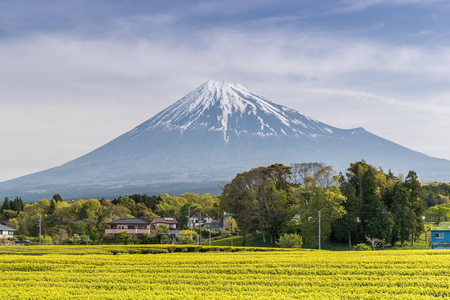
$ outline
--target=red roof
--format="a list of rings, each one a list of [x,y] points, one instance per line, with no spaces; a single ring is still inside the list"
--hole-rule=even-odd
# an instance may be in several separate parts
[[[172,224],[176,224],[178,223],[175,218],[171,218],[165,217],[167,218],[159,217],[155,217],[152,219],[152,223],[157,223]]]

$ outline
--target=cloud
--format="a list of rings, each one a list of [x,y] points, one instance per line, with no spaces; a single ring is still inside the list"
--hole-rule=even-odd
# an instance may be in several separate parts
[[[375,41],[354,39],[320,32],[304,32],[298,33],[274,30],[270,32],[213,29],[200,31],[188,38],[177,36],[170,37],[123,39],[112,37],[101,39],[88,39],[76,36],[56,35],[39,35],[17,40],[0,41],[0,87],[0,94],[27,98],[31,95],[47,95],[49,100],[63,94],[122,95],[130,87],[136,88],[136,94],[142,89],[148,91],[144,86],[157,87],[168,80],[184,81],[186,86],[216,76],[233,81],[248,76],[261,79],[280,78],[284,80],[300,78],[311,83],[351,86],[370,79],[375,73],[378,78],[382,74],[390,80],[405,78],[418,84],[423,80],[432,78],[442,82],[450,82],[450,71],[447,67],[450,63],[450,47],[438,47],[399,46]]]
[[[436,33],[430,30],[421,30],[421,31],[408,35],[410,37],[418,37],[427,36],[435,34]]]
[[[412,5],[428,5],[439,2],[442,2],[442,0],[345,0],[341,2],[341,7],[340,7],[331,11],[337,13],[347,13],[358,12],[363,11],[374,6],[384,5],[389,6]]]
[[[55,166],[92,150],[149,118],[209,78],[240,82],[273,101],[292,107],[336,126],[364,126],[378,134],[419,150],[415,145],[429,136],[441,141],[437,147],[435,143],[427,143],[427,153],[447,153],[444,148],[450,146],[441,133],[428,130],[407,140],[401,130],[442,127],[449,112],[448,104],[450,73],[450,47],[435,45],[409,45],[369,38],[360,38],[317,28],[311,29],[289,27],[245,26],[204,26],[189,24],[184,28],[186,20],[178,14],[158,11],[151,15],[118,16],[103,22],[103,33],[90,35],[82,30],[36,32],[0,39],[0,101],[2,108],[0,123],[0,139],[10,146],[0,159],[0,165],[9,167],[4,179],[14,172],[14,164],[8,163],[15,152],[14,148],[26,149],[41,141],[31,160],[24,160],[28,163],[34,162],[33,171]],[[303,15],[294,14],[255,18],[263,24],[295,21]],[[387,3],[386,1],[346,1],[345,5],[363,8]],[[23,150],[20,170],[24,173],[23,159],[30,153]],[[398,6],[408,1],[394,1]],[[394,129],[390,122],[400,123]],[[234,11],[238,16],[243,7]],[[408,3],[423,3],[423,1],[409,1]],[[216,9],[205,7],[204,12]],[[67,128],[65,133],[57,128]],[[442,88],[437,92],[436,84]]]

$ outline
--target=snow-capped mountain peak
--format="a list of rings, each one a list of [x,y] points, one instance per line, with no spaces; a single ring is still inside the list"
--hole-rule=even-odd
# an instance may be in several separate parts
[[[175,103],[135,129],[132,134],[139,135],[146,131],[158,128],[166,132],[179,131],[181,135],[194,130],[205,130],[221,133],[225,142],[229,141],[230,137],[246,135],[255,136],[306,136],[313,138],[319,134],[328,135],[333,133],[333,128],[303,115],[294,110],[274,103],[256,94],[244,86],[236,83],[209,80]]]
[[[370,164],[390,169],[395,173],[404,173],[414,169],[423,179],[448,181],[450,174],[450,161],[428,157],[372,134],[362,128],[346,129],[335,128],[307,117],[294,110],[271,102],[239,84],[209,80],[166,109],[132,130],[87,154],[58,167],[0,183],[0,194],[4,196],[20,195],[24,200],[41,200],[59,192],[69,199],[127,195],[137,193],[178,195],[187,192],[220,194],[219,184],[223,185],[239,173],[255,167],[279,163],[288,164],[298,162],[323,162],[344,173],[350,163],[364,159]]]

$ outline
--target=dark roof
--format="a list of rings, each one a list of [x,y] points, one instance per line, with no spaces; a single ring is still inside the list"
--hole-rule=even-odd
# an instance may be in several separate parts
[[[0,224],[0,230],[5,231],[16,231],[16,229],[11,228],[4,225]]]
[[[152,221],[152,223],[161,223],[172,224],[176,224],[178,223],[175,218],[171,218],[167,217],[166,218],[160,217],[154,217]]]
[[[199,212],[197,213],[191,217],[191,219],[194,218],[200,219],[200,216],[202,220],[203,220],[207,218],[211,218],[209,216],[203,213]]]
[[[107,223],[110,224],[150,224],[149,222],[136,218],[129,218],[127,219],[121,219],[115,220],[111,222]]]

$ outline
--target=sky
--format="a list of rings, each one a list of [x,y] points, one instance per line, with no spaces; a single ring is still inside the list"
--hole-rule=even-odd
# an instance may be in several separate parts
[[[6,180],[58,166],[94,150],[145,121],[209,79],[239,83],[271,101],[297,110],[301,113],[333,126],[346,129],[359,127],[404,146],[431,156],[450,159],[450,27],[450,2],[443,0],[302,0],[269,1],[265,0],[153,1],[22,1],[0,1],[0,181]]]

